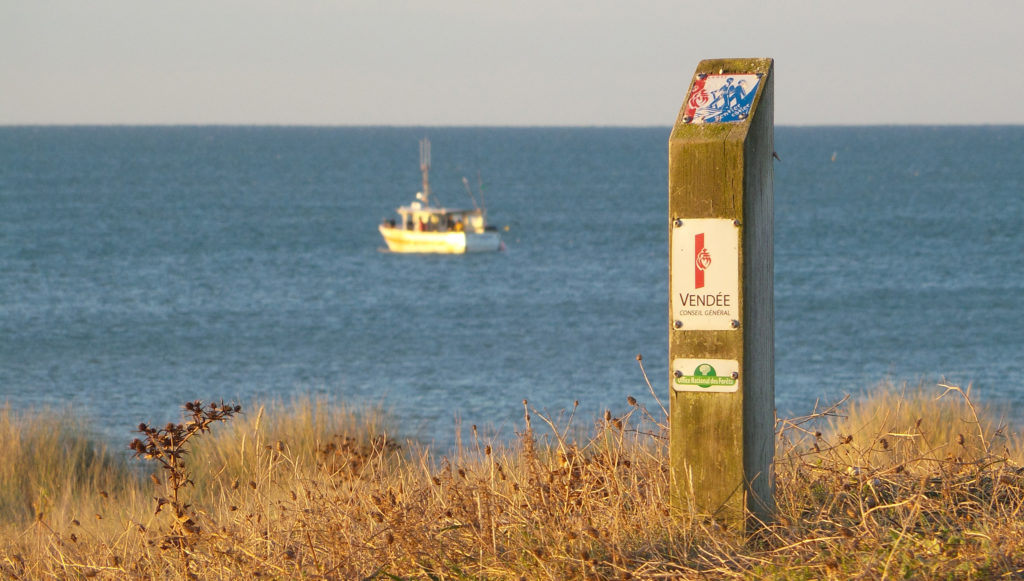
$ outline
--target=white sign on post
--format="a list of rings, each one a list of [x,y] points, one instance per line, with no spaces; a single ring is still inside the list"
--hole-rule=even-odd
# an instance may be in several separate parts
[[[671,231],[671,265],[672,269],[671,286],[674,326],[678,330],[726,330],[738,328],[739,322],[739,225],[731,219],[684,219],[676,220]]]
[[[672,386],[676,391],[717,392],[736,392],[739,388],[739,363],[735,360],[709,359],[678,358],[673,360],[673,373]]]

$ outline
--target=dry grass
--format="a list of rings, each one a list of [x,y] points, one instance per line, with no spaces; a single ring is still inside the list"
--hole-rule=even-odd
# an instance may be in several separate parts
[[[437,458],[428,450],[395,440],[378,414],[359,415],[307,401],[283,407],[276,415],[258,407],[193,438],[181,472],[189,483],[179,491],[187,528],[173,510],[156,510],[167,483],[138,479],[109,457],[104,463],[73,462],[83,474],[117,473],[121,489],[91,476],[67,476],[48,494],[70,499],[61,510],[41,514],[5,509],[0,527],[0,578],[204,578],[416,579],[915,578],[994,578],[1024,574],[1024,487],[1017,436],[996,425],[958,387],[882,387],[870,394],[809,416],[778,422],[777,522],[750,529],[745,536],[697,517],[675,514],[669,507],[668,433],[662,409],[650,412],[629,398],[620,413],[609,412],[581,436],[571,417],[559,424],[524,406],[524,422],[515,442],[504,445],[480,438],[475,428],[454,456]],[[42,452],[8,443],[7,434],[46,420],[44,416],[14,420],[0,415],[5,437],[0,462],[42,454],[64,454],[67,448],[55,445]],[[3,490],[16,481],[27,500],[44,479],[3,473]]]
[[[84,419],[75,417],[68,410],[58,411],[46,409],[34,412],[19,413],[12,411],[8,404],[0,407],[0,523],[14,523],[48,519],[64,520],[72,511],[91,507],[91,501],[102,491],[106,494],[119,494],[134,486],[134,480],[127,471],[124,455],[109,452],[90,432]]]

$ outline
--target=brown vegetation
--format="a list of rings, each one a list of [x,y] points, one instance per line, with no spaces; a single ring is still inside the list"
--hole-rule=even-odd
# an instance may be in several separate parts
[[[85,430],[64,415],[0,413],[0,578],[156,578],[463,579],[868,578],[992,578],[1024,574],[1024,483],[1016,437],[994,423],[957,387],[900,388],[884,385],[870,395],[800,418],[778,421],[777,521],[738,531],[675,510],[669,505],[668,433],[663,410],[651,413],[630,396],[620,413],[607,412],[582,438],[571,418],[560,425],[525,406],[524,424],[511,445],[485,440],[474,428],[453,456],[437,458],[427,449],[394,439],[379,413],[360,415],[308,401],[242,413],[234,406],[189,403],[185,421],[157,430],[146,425],[133,449],[156,473],[140,478],[121,456],[79,437]]]

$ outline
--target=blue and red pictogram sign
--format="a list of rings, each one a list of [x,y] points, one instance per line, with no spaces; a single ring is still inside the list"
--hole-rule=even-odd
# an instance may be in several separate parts
[[[687,101],[684,117],[690,123],[714,123],[743,121],[748,117],[760,82],[760,76],[756,74],[700,74],[694,80]]]

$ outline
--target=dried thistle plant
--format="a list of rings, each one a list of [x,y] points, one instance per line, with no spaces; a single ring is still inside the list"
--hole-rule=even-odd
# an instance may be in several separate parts
[[[160,513],[167,505],[173,515],[171,532],[165,537],[161,549],[179,548],[184,559],[187,554],[186,549],[191,546],[193,537],[200,533],[200,529],[191,510],[191,505],[183,501],[182,492],[185,487],[194,484],[184,458],[188,451],[186,446],[193,437],[209,431],[213,423],[229,420],[241,411],[241,406],[213,402],[206,404],[197,400],[185,404],[186,420],[181,423],[168,423],[164,428],[154,428],[142,422],[137,429],[144,437],[134,439],[128,447],[135,452],[135,457],[158,462],[163,473],[163,479],[157,474],[151,475],[154,485],[164,493],[156,497],[156,513]]]

